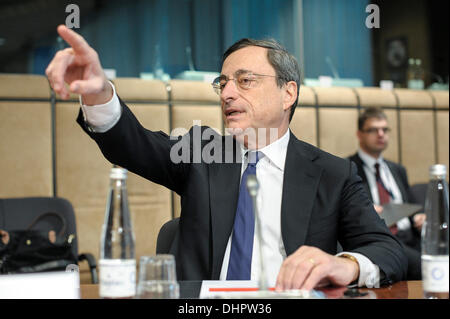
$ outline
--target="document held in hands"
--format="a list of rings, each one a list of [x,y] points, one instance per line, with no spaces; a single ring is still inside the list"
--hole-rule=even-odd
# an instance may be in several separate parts
[[[388,203],[388,204],[383,205],[383,210],[380,216],[385,222],[388,227],[394,226],[397,222],[405,217],[408,217],[422,210],[422,206],[420,205],[407,203],[403,204]]]

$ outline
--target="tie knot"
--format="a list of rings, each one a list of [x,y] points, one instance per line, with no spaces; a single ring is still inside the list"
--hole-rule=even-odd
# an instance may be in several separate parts
[[[248,161],[248,165],[255,166],[261,158],[261,152],[257,151],[248,151],[247,153]]]
[[[379,163],[375,163],[374,166],[376,171],[379,172],[380,163],[379,165]]]

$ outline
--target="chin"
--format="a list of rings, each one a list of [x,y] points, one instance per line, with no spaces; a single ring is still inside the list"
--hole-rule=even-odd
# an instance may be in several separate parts
[[[382,152],[386,150],[387,146],[388,145],[383,145],[381,146],[380,146],[376,149],[381,152]]]
[[[240,123],[236,121],[231,121],[227,123],[226,124],[226,130],[229,131],[235,131],[236,133],[240,132],[244,132],[246,129],[250,127],[250,126],[243,123]]]

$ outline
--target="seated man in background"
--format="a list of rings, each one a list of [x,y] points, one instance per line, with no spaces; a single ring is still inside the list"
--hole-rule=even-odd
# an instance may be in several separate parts
[[[407,259],[400,243],[391,233],[375,211],[356,173],[356,167],[348,160],[333,156],[297,139],[288,128],[297,104],[300,81],[300,75],[296,59],[276,42],[242,39],[230,47],[223,56],[221,75],[212,84],[220,98],[225,124],[231,135],[223,136],[206,127],[195,126],[183,137],[173,138],[162,132],[152,132],[142,127],[131,111],[117,95],[113,85],[106,79],[97,54],[82,37],[64,26],[58,26],[58,33],[72,46],[57,53],[46,71],[51,87],[63,98],[67,99],[70,91],[79,94],[83,103],[77,121],[89,136],[94,139],[107,159],[112,162],[178,193],[181,197],[181,213],[178,231],[170,252],[175,255],[178,280],[258,280],[260,267],[258,251],[259,245],[263,245],[265,266],[270,286],[275,285],[277,290],[296,289],[309,289],[325,285],[345,286],[351,284],[362,286],[372,286],[389,284],[406,278]],[[257,176],[260,184],[257,199],[261,223],[261,236],[257,236],[252,204],[245,182],[249,174]],[[214,144],[214,159],[211,163],[203,157],[195,159],[198,150],[204,150]],[[173,155],[178,158],[179,151],[188,153],[183,161],[174,161]],[[338,239],[345,253],[336,254]],[[199,136],[208,131],[207,140],[199,140]],[[246,135],[247,130],[256,134],[253,138]],[[229,150],[232,154],[230,162],[227,158]]]
[[[362,178],[368,194],[374,204],[375,209],[382,218],[383,210],[383,205],[390,202],[399,204],[408,202],[410,192],[406,170],[402,165],[394,163],[383,158],[382,153],[388,146],[390,129],[388,125],[387,117],[381,109],[372,107],[367,109],[359,115],[357,136],[359,140],[360,147],[357,153],[349,158],[357,165],[358,171],[358,175]],[[406,217],[402,219],[395,225],[390,228],[391,232],[405,245],[405,252],[408,258],[408,280],[421,280],[420,232],[425,219],[425,214],[419,213],[409,218]]]

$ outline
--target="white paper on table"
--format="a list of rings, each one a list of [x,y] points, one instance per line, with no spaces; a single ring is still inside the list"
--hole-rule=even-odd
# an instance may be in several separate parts
[[[258,290],[258,282],[251,280],[207,280],[202,282],[199,298],[213,298],[226,295],[228,296],[237,295],[242,295],[248,289],[250,292]],[[223,291],[211,291],[210,288],[215,289],[223,289]],[[225,291],[230,290],[232,291]]]
[[[255,299],[268,298],[272,299],[277,298],[314,299],[325,299],[326,295],[322,292],[315,290],[300,290],[294,289],[281,292],[276,292],[273,287],[269,287],[267,291],[260,291],[258,287],[258,281],[246,280],[229,281],[221,280],[217,280],[215,281],[202,281],[202,284],[199,297],[200,299],[209,298],[242,298]]]
[[[70,272],[60,271],[58,272],[48,272],[25,274],[14,274],[0,275],[0,299],[80,299],[80,282],[78,272]]]

